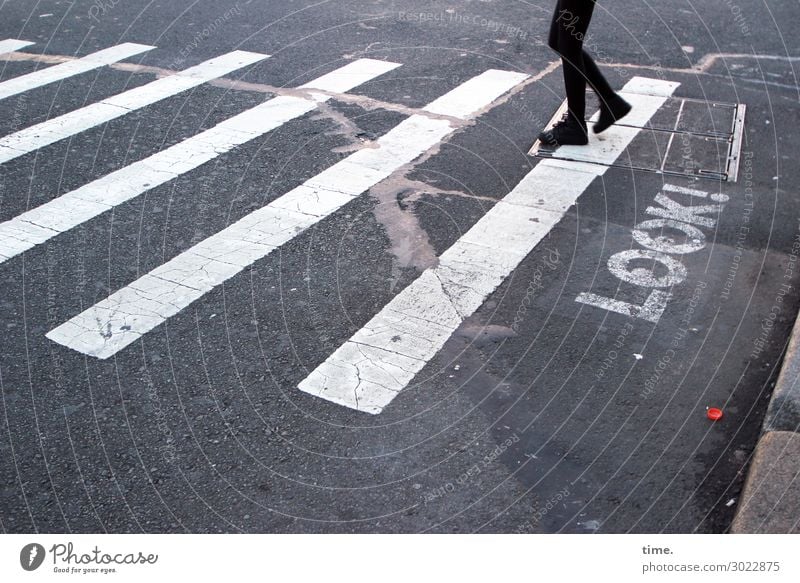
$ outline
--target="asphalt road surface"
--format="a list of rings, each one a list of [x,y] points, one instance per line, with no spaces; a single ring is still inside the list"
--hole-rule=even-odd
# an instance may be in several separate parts
[[[527,155],[536,135],[563,101],[561,68],[545,41],[553,0],[189,2],[9,0],[0,4],[0,391],[0,528],[5,532],[724,532],[730,524],[798,304],[800,112],[796,68],[800,58],[797,2],[600,2],[585,44],[635,106],[630,118],[585,148],[557,151],[561,161]],[[708,420],[709,406],[723,410],[721,421]]]

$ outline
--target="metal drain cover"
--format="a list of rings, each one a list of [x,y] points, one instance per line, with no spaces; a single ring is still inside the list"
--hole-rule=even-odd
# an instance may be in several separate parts
[[[537,139],[528,154],[536,157],[588,163],[677,176],[697,177],[730,182],[737,180],[746,107],[744,104],[719,103],[687,98],[670,97],[653,118],[643,127],[628,125],[623,120],[602,134],[596,135],[589,131],[589,146],[564,146],[553,149],[541,144]],[[636,128],[640,133],[613,164],[606,163],[601,155],[605,141],[616,131],[625,131],[625,128]],[[565,99],[550,120],[545,129],[551,128],[567,112],[567,103]],[[596,114],[586,122],[590,125],[596,120]]]

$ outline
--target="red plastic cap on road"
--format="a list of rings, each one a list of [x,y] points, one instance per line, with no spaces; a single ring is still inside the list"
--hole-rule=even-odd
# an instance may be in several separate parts
[[[707,416],[710,420],[714,421],[718,421],[723,417],[723,413],[721,409],[715,408],[707,408]]]

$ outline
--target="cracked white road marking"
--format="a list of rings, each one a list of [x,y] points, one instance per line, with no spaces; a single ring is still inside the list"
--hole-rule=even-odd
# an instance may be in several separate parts
[[[28,153],[130,113],[134,111],[185,91],[249,65],[265,59],[268,55],[243,51],[233,51],[174,74],[104,99],[98,102],[21,130],[0,139],[0,163],[4,163]]]
[[[276,97],[220,123],[214,127],[146,158],[107,175],[24,213],[0,225],[0,264],[5,261],[95,217],[147,191],[176,178],[229,151],[315,109],[318,103],[331,97],[314,93],[313,99],[285,96]],[[306,84],[301,88],[328,91],[346,91],[400,66],[394,63],[363,58]]]
[[[356,152],[264,207],[249,214],[230,226],[196,245],[48,333],[49,339],[83,353],[105,359],[113,355],[254,262],[264,257],[337,210],[431,148],[456,129],[450,120],[412,115],[378,140],[375,147]],[[449,99],[453,105],[448,115],[465,119],[485,107],[529,76],[511,72],[489,71],[477,77],[491,86],[477,94],[468,81],[440,99]],[[365,373],[370,379],[404,375],[396,362],[381,372]]]
[[[78,59],[42,69],[10,79],[0,84],[0,99],[4,99],[31,89],[39,87],[105,66],[145,52],[157,48],[153,46],[134,43],[123,43],[85,56]]]
[[[5,39],[0,41],[0,54],[3,54],[16,51],[22,48],[35,44],[34,42],[21,40],[17,39]]]
[[[439,258],[438,266],[430,268],[386,305],[383,309],[298,385],[300,390],[346,407],[377,415],[406,387],[440,349],[466,318],[476,311],[490,295],[562,218],[597,176],[604,174],[610,164],[628,147],[638,132],[637,128],[614,126],[599,137],[592,135],[589,146],[562,147],[567,155],[586,162],[543,160],[510,192]],[[643,127],[677,87],[677,83],[634,77],[622,90],[633,108],[625,122]]]

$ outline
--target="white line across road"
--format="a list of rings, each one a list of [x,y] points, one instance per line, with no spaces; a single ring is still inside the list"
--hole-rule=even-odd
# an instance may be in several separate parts
[[[429,269],[393,299],[374,317],[299,384],[300,390],[346,407],[377,415],[409,384],[459,327],[511,273],[559,221],[595,179],[606,172],[608,167],[631,143],[639,131],[636,127],[615,126],[603,133],[601,138],[592,137],[589,146],[562,147],[568,157],[584,161],[544,160],[452,246],[440,256],[437,266]],[[644,126],[677,87],[677,83],[634,77],[622,90],[633,108],[626,121],[634,126]]]
[[[0,163],[4,163],[30,152],[74,135],[200,85],[204,83],[265,59],[268,55],[243,51],[233,51],[174,74],[110,97],[98,102],[0,138]]]
[[[417,114],[406,119],[379,139],[374,147],[359,150],[266,206],[247,215],[223,230],[196,245],[48,333],[49,339],[80,352],[103,359],[110,357],[248,266],[271,253],[424,153],[456,129],[451,121]],[[526,79],[526,74],[491,70],[476,77],[484,90],[476,93],[474,79],[458,87],[429,106],[425,110],[447,103],[450,117],[468,118]]]
[[[31,89],[39,87],[105,66],[153,49],[154,46],[145,45],[134,43],[124,43],[119,45],[93,53],[75,60],[66,62],[29,73],[0,83],[0,99],[4,99]]]
[[[315,109],[318,103],[330,99],[327,95],[313,92],[313,100],[290,96],[278,96],[220,123],[214,127],[144,159],[131,164],[0,224],[0,264],[145,192],[174,179],[231,150]],[[312,81],[300,88],[330,92],[345,92],[396,68],[399,64],[370,59],[360,59]]]
[[[35,44],[34,42],[21,40],[17,39],[5,39],[0,41],[0,54],[3,54],[16,51],[22,48]]]

